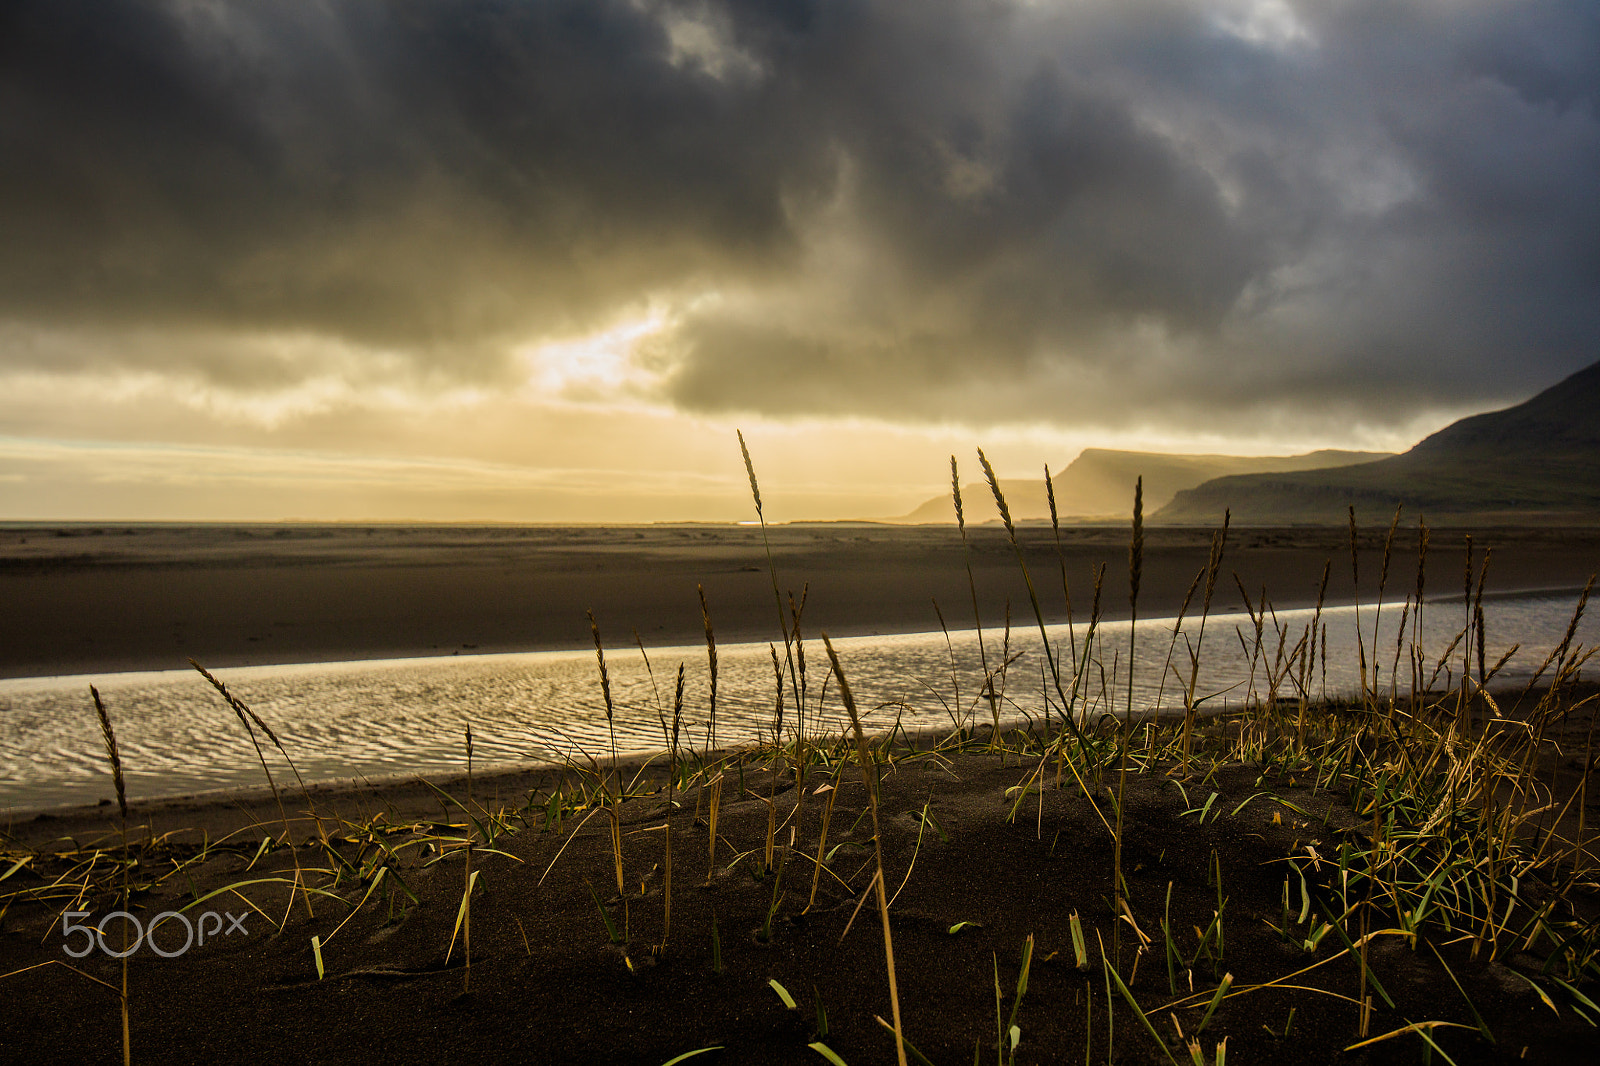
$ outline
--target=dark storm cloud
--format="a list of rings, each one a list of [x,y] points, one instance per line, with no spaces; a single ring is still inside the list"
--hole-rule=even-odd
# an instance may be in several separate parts
[[[568,328],[638,292],[706,270],[734,270],[746,254],[768,254],[784,240],[771,165],[744,158],[718,131],[739,101],[718,100],[715,84],[682,76],[669,65],[661,27],[628,9],[594,4],[379,3],[265,4],[46,2],[8,7],[1,112],[7,164],[0,177],[5,244],[0,296],[11,315],[47,321],[200,325],[329,333],[368,344],[460,356],[540,327]]]
[[[676,310],[675,324],[648,352],[668,397],[686,408],[948,419],[1194,420],[1218,400],[1244,412],[1295,409],[1399,418],[1418,407],[1523,393],[1600,356],[1600,17],[1592,3],[1002,3],[991,0],[730,2],[471,0],[293,3],[12,0],[0,15],[0,310],[20,330],[322,336],[406,362],[420,375],[492,378],[515,343],[601,325],[650,302]],[[0,344],[0,362],[170,367],[265,386],[309,372],[260,344]]]

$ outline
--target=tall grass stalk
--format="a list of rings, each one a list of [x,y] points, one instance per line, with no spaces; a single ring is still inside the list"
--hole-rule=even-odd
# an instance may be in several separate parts
[[[1059,664],[1050,641],[1039,600],[1018,540],[1009,508],[992,467],[980,448],[977,455],[1001,515],[1010,542],[1022,573],[1039,630],[1043,652],[1060,705],[1063,724],[1068,728],[1081,749],[1088,742],[1076,720],[1075,701],[1069,698],[1063,686]],[[1077,686],[1074,679],[1074,693]]]
[[[1143,524],[1142,482],[1142,476],[1136,480],[1129,554],[1130,610],[1128,693],[1124,726],[1118,741],[1119,774],[1116,807],[1116,825],[1114,837],[1114,910],[1119,916],[1126,908],[1126,883],[1123,876],[1122,860],[1125,796],[1128,766],[1128,747],[1133,732],[1134,662],[1138,596],[1141,584],[1144,540]],[[1120,921],[1114,934],[1114,946],[1120,948]]]
[[[1371,706],[1367,681],[1367,664],[1364,639],[1360,619],[1360,597],[1359,574],[1358,535],[1355,513],[1353,505],[1348,505],[1348,525],[1350,552],[1352,569],[1353,607],[1358,656],[1360,694],[1363,710],[1370,710]]]
[[[837,654],[825,631],[822,636],[839,689],[841,699],[845,706],[852,726],[854,742],[872,817],[876,870],[874,881],[881,920],[897,1056],[899,1066],[907,1066],[906,1046],[902,1025],[883,865],[881,828],[879,820],[877,771],[875,761],[869,759],[855,701]]]
[[[97,689],[91,684],[90,690],[99,721],[108,761],[111,767],[118,806],[122,847],[121,868],[121,910],[127,912],[129,899],[128,870],[132,860],[128,850],[127,811],[125,779],[121,758],[109,714]],[[131,1016],[128,987],[128,959],[132,952],[128,948],[125,932],[121,958],[121,984],[119,996],[123,1058],[124,1066],[131,1065]]]
[[[1385,538],[1374,614],[1372,639],[1373,655],[1373,698],[1376,703],[1380,683],[1378,651],[1380,640],[1380,625],[1395,536],[1403,508],[1398,505]],[[1359,588],[1355,593],[1359,601]]]
[[[808,703],[808,679],[805,646],[801,629],[803,614],[809,595],[809,581],[803,584],[798,603],[792,590],[787,591],[791,631],[794,647],[794,654],[798,683],[797,701],[803,706]]]
[[[251,741],[279,811],[284,834],[284,843],[290,850],[296,871],[295,886],[299,889],[308,916],[314,917],[308,887],[305,883],[302,869],[283,801],[265,757],[255,730],[257,725],[285,758],[305,792],[304,783],[274,732],[246,705],[232,694],[222,682],[211,674],[194,659],[189,659],[190,663],[218,692],[236,715]],[[291,888],[289,905],[292,909],[294,890]]]
[[[961,698],[960,687],[959,667],[948,625],[936,598],[929,598],[937,619],[946,644],[952,686],[953,704],[946,704],[946,710],[951,722],[952,728],[958,736],[965,737],[968,717]]]
[[[1190,660],[1190,675],[1185,694],[1181,773],[1187,777],[1192,753],[1192,735],[1198,707],[1196,696],[1200,660],[1209,612],[1226,547],[1226,542],[1231,520],[1231,510],[1225,510],[1222,528],[1213,536],[1206,569],[1206,580],[1200,622],[1195,641],[1189,650]]]
[[[762,535],[772,589],[785,647],[785,663],[789,675],[791,691],[795,701],[796,734],[791,762],[796,784],[796,801],[792,839],[802,831],[805,796],[805,779],[807,766],[804,701],[801,695],[799,675],[796,665],[794,644],[796,637],[791,632],[786,615],[770,544],[758,482],[751,457],[741,431],[736,431]],[[774,739],[781,744],[781,736]]]
[[[822,870],[825,862],[827,842],[834,808],[842,783],[836,771],[833,783],[829,788],[829,795],[822,814],[817,851],[809,897],[805,910],[809,911],[814,904]]]
[[[616,779],[616,787],[620,793],[621,783],[614,723],[614,707],[610,682],[601,635],[594,613],[590,610],[587,615],[595,648],[613,761],[612,766],[612,774]],[[608,777],[605,782],[605,786],[609,792],[612,778]]]
[[[188,663],[214,687],[225,701],[243,721],[247,718],[265,735],[285,760],[297,782],[308,810],[325,841],[326,836],[321,818],[318,814],[308,789],[294,761],[276,734],[265,721],[248,706],[232,694],[223,683],[191,658]]]
[[[1331,573],[1331,558],[1325,562],[1312,620],[1308,630],[1309,640],[1306,653],[1303,657],[1299,690],[1300,694],[1297,721],[1297,746],[1303,749],[1305,741],[1306,718],[1309,701],[1310,672],[1314,666],[1316,641],[1328,583]],[[1420,602],[1420,584],[1419,580],[1419,606]]]
[[[1061,541],[1059,517],[1050,468],[1047,463],[1044,467],[1045,484],[1055,550],[1061,577],[1071,661],[1077,663],[1077,650],[1075,633],[1073,629],[1073,612],[1070,588]]]
[[[714,630],[703,587],[697,585],[707,646],[709,681],[709,712],[705,761],[709,764],[716,747],[716,717],[718,686],[718,657]],[[707,885],[714,874],[719,815],[724,776],[720,763],[709,780],[708,826],[709,830]],[[678,722],[681,711],[682,683],[683,672],[680,664],[679,687],[674,709],[674,722]]]
[[[465,744],[467,768],[467,809],[468,817],[465,832],[466,837],[463,890],[463,912],[462,933],[464,953],[463,980],[463,994],[470,992],[471,944],[471,895],[475,877],[472,867],[474,839],[472,809],[474,803],[473,786],[473,739],[469,722],[465,729]]]
[[[666,790],[666,812],[664,818],[663,894],[664,898],[663,928],[659,950],[664,951],[669,940],[672,906],[672,842],[673,780],[676,770],[678,737],[682,718],[685,678],[685,666],[680,662],[677,674],[673,704],[673,725],[669,751],[669,772]],[[717,828],[716,808],[714,806],[710,817],[711,854],[712,868],[708,872],[707,881],[709,885],[714,868],[714,857]]]
[[[990,704],[992,724],[991,746],[998,743],[1000,729],[999,724],[998,700],[995,694],[992,675],[989,668],[974,575],[971,562],[971,550],[965,527],[963,503],[956,456],[952,454],[950,458],[952,496],[963,549],[963,557],[968,578],[975,629],[977,633],[980,653],[980,664],[985,681],[983,690]],[[960,702],[958,689],[956,695],[958,710]]]
[[[708,606],[703,585],[697,585],[707,649],[709,684],[707,736],[705,760],[709,761],[712,753],[716,748],[716,718],[718,687],[718,657],[713,625]]]
[[[799,694],[790,633],[771,548],[758,481],[750,453],[740,430],[736,431],[760,528],[781,632],[784,641],[786,662],[794,695],[798,704]],[[797,740],[804,740],[803,707],[797,707]]]
[[[1182,632],[1183,623],[1193,602],[1194,597],[1205,577],[1205,568],[1201,567],[1197,572],[1186,592],[1173,625],[1168,649],[1161,668],[1157,694],[1153,704],[1157,708],[1162,706],[1168,674],[1174,672],[1173,663],[1178,638]]]
[[[629,904],[626,891],[619,806],[623,789],[614,724],[614,703],[601,635],[592,609],[587,614],[595,647],[612,755],[612,772],[602,781],[602,792],[607,800],[606,805],[610,823],[615,880],[618,894],[623,910],[623,936],[626,941],[629,929]]]
[[[809,593],[809,581],[802,588],[800,601],[797,605],[791,589],[788,595],[792,638],[794,647],[796,702],[798,707],[804,708],[808,702],[807,667],[801,628],[803,613]],[[807,772],[811,757],[811,748],[802,735],[797,735],[795,768],[796,802],[794,813],[794,824],[791,828],[791,847],[801,831],[807,793]],[[817,705],[819,710],[826,693],[826,677]]]

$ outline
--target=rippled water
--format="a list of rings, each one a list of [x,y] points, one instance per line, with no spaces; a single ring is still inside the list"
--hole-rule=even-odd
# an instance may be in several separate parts
[[[276,731],[308,782],[464,769],[464,730],[470,721],[478,767],[610,750],[604,704],[593,652],[535,653],[244,668],[216,671],[220,679]],[[0,681],[0,807],[92,802],[113,792],[88,685],[98,686],[114,721],[132,800],[263,783],[252,744],[231,711],[204,679],[191,670]],[[976,707],[982,674],[977,633],[954,633],[950,647],[941,633],[843,639],[835,644],[868,729],[887,729],[897,717],[909,728],[949,725],[953,716],[989,717],[987,701]],[[705,647],[651,648],[648,670],[638,648],[608,650],[617,745],[628,752],[663,749],[662,716],[670,718],[678,665],[685,666],[684,735],[698,746],[705,742],[708,676]],[[1515,642],[1522,645],[1501,676],[1524,679],[1563,638],[1577,595],[1541,592],[1486,601],[1487,657],[1492,664]],[[745,742],[772,729],[775,675],[767,644],[719,646],[718,740]],[[1322,676],[1319,646],[1311,694],[1353,691],[1358,684],[1357,617],[1369,662],[1376,658],[1386,688],[1395,656],[1399,606],[1383,609],[1374,657],[1373,607],[1327,609],[1327,674]],[[1210,617],[1201,648],[1200,693],[1218,693],[1213,704],[1238,704],[1250,691],[1254,625],[1245,613]],[[1171,618],[1139,622],[1133,686],[1137,708],[1182,702],[1167,661],[1175,624]],[[1005,718],[1043,714],[1045,665],[1035,628],[1010,633]],[[1092,712],[1104,711],[1108,692],[1125,708],[1129,626],[1124,621],[1100,628],[1089,673]],[[1311,623],[1311,610],[1279,612],[1265,622],[1264,655],[1254,666],[1254,690],[1267,695],[1267,664],[1293,651]],[[804,647],[813,727],[838,731],[843,717],[820,640]],[[1430,670],[1463,626],[1464,610],[1458,602],[1427,604],[1420,642]],[[990,665],[999,663],[1006,635],[990,629],[982,637]],[[1192,618],[1177,641],[1175,661],[1187,666],[1186,642],[1200,639]],[[1600,637],[1600,622],[1585,618],[1576,641],[1591,647]],[[1067,647],[1068,627],[1052,627],[1051,642]],[[793,699],[785,700],[785,732],[794,726]],[[1400,657],[1401,684],[1410,686],[1409,666]],[[1080,624],[1071,636],[1081,643],[1086,627]],[[1461,649],[1450,655],[1458,677]]]

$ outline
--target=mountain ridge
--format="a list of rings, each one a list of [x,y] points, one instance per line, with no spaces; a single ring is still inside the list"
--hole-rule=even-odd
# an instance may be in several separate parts
[[[1175,524],[1215,524],[1227,508],[1242,525],[1343,523],[1353,505],[1359,522],[1385,522],[1398,506],[1429,517],[1519,522],[1560,522],[1600,517],[1600,365],[1599,361],[1559,381],[1521,404],[1460,419],[1423,439],[1407,452],[1362,464],[1296,472],[1241,474],[1216,478],[1181,491],[1152,515],[1152,522]]]
[[[1143,477],[1146,512],[1168,503],[1178,491],[1223,475],[1282,470],[1312,469],[1377,460],[1390,454],[1326,449],[1291,456],[1186,455],[1086,447],[1067,467],[1051,475],[1059,515],[1070,520],[1125,516],[1131,508],[1135,478]],[[1050,517],[1043,477],[1036,479],[1002,478],[999,482],[1013,517],[1020,521]],[[998,520],[999,513],[988,485],[982,481],[962,485],[963,509],[968,523]],[[952,497],[946,494],[925,501],[908,514],[887,521],[899,523],[955,522]]]

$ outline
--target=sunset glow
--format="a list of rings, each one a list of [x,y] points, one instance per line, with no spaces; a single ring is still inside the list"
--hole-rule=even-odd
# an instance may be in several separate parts
[[[646,0],[393,6],[37,2],[8,6],[0,126],[0,520],[728,521],[750,517],[734,428],[750,439],[778,520],[892,517],[944,490],[949,456],[982,446],[1008,478],[1062,469],[1085,447],[1259,455],[1337,448],[1398,451],[1463,414],[1514,404],[1593,360],[1600,321],[1596,27],[1584,4],[1193,0],[759,5]]]

